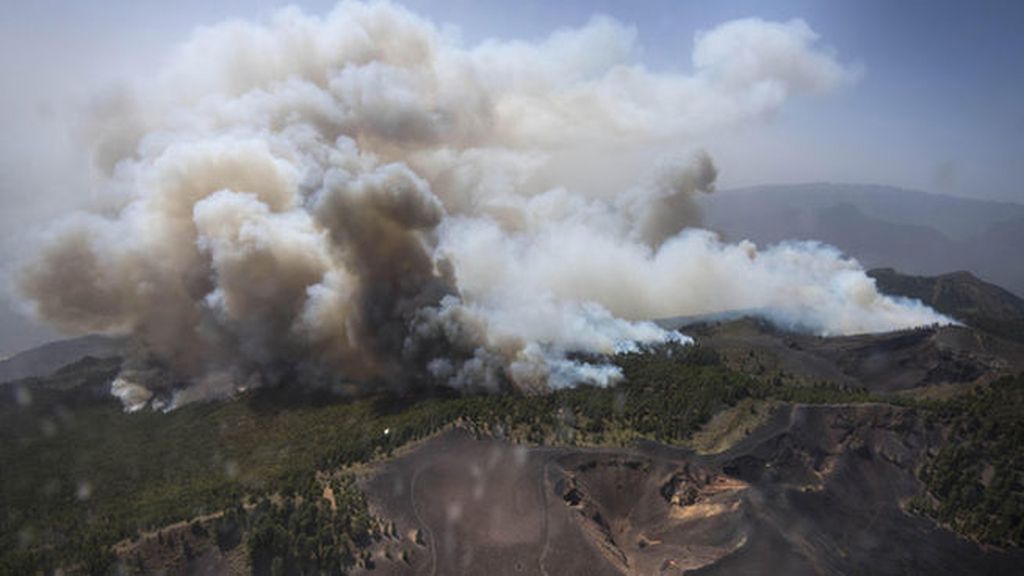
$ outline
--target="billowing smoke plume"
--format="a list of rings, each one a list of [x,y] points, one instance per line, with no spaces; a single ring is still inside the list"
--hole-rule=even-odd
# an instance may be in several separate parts
[[[490,41],[468,48],[454,35],[392,4],[343,3],[322,19],[287,8],[262,25],[238,21],[196,31],[156,79],[110,105],[95,124],[95,159],[108,174],[105,206],[64,220],[25,269],[19,286],[42,317],[67,330],[131,334],[137,348],[114,390],[131,405],[147,401],[154,390],[179,384],[174,403],[268,381],[390,384],[429,380],[461,386],[543,388],[581,382],[608,383],[620,376],[613,366],[576,360],[683,337],[659,328],[650,319],[736,309],[756,309],[779,322],[825,334],[886,330],[944,320],[927,307],[881,296],[857,264],[825,246],[805,242],[760,250],[748,242],[726,245],[700,225],[692,195],[713,190],[717,170],[707,154],[661,155],[650,152],[690,146],[710,131],[773,113],[792,95],[826,91],[852,80],[856,73],[816,46],[817,37],[804,22],[733,21],[696,36],[691,74],[653,72],[637,62],[633,29],[603,17],[535,43]]]

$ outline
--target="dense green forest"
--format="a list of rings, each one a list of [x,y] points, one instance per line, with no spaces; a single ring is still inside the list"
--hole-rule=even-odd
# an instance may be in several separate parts
[[[950,525],[961,533],[990,544],[1019,546],[1024,543],[1024,375],[1002,379],[945,402],[937,411],[936,417],[948,427],[949,437],[939,452],[920,473],[929,493],[913,500],[914,508]]]
[[[233,530],[247,533],[246,542],[252,562],[253,572],[259,574],[312,574],[316,573],[339,574],[356,563],[361,550],[373,539],[393,535],[381,522],[370,515],[363,495],[351,477],[344,476],[326,481],[331,490],[334,506],[322,496],[323,490],[320,482],[311,482],[302,493],[290,494],[276,502],[264,496],[259,498],[249,510],[238,504],[218,522],[218,534],[230,534]],[[371,561],[367,556],[361,560],[368,566]]]

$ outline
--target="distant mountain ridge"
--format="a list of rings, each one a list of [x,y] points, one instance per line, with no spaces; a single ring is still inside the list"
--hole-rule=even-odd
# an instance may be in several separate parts
[[[729,240],[749,239],[765,246],[790,239],[816,240],[835,245],[867,267],[891,267],[910,274],[937,275],[959,270],[968,270],[987,281],[996,283],[1018,294],[1024,294],[1024,258],[1020,258],[1020,247],[1024,245],[1024,204],[968,199],[884,186],[836,184],[798,184],[755,187],[723,191],[699,198],[706,226],[721,233]]]

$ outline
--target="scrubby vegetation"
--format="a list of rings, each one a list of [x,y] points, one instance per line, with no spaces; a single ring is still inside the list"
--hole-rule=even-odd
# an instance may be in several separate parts
[[[681,443],[718,411],[747,398],[807,402],[845,402],[871,400],[866,392],[825,385],[794,386],[776,375],[749,376],[727,368],[714,351],[696,346],[670,346],[616,357],[626,379],[614,388],[576,387],[542,395],[503,394],[465,395],[442,391],[420,396],[384,396],[342,401],[318,401],[277,390],[257,391],[232,401],[188,405],[167,413],[145,410],[127,415],[104,390],[117,365],[94,363],[65,372],[59,379],[5,385],[0,410],[0,510],[0,574],[25,574],[68,566],[82,573],[105,573],[112,564],[111,544],[157,527],[227,510],[216,534],[219,546],[244,537],[257,565],[293,573],[312,566],[341,568],[356,559],[368,529],[364,503],[352,483],[336,487],[343,514],[324,514],[324,500],[315,493],[317,471],[335,470],[391,454],[395,449],[457,422],[481,434],[505,435],[518,442],[620,444],[639,438]]]
[[[677,442],[685,439],[716,411],[751,395],[763,397],[771,387],[760,380],[726,369],[714,351],[695,346],[669,346],[658,349],[621,355],[617,359],[625,380],[615,387],[603,388],[584,386],[559,390],[540,396],[509,395],[466,399],[468,421],[480,432],[509,435],[515,440],[538,444],[550,443],[619,444],[637,438],[646,438],[666,442]]]
[[[986,543],[1019,546],[1024,543],[1024,375],[1005,378],[948,401],[938,411],[937,416],[948,428],[949,437],[938,453],[922,471],[921,476],[927,486],[928,494],[916,498],[912,504],[915,509],[951,526],[959,532]]]
[[[350,477],[332,478],[325,483],[311,482],[303,492],[281,498],[276,502],[264,496],[247,512],[241,507],[236,507],[234,514],[224,516],[220,524],[229,530],[244,522],[253,570],[255,574],[341,574],[361,560],[365,566],[369,558],[360,558],[360,551],[374,538],[379,538],[385,530],[380,521],[371,516],[362,493]],[[330,500],[324,497],[325,489],[329,490]]]

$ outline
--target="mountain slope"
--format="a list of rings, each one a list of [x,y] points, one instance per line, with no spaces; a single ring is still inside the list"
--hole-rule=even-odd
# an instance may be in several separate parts
[[[495,394],[476,396],[440,391],[435,395],[352,399],[301,397],[286,388],[253,390],[233,400],[183,406],[173,411],[125,413],[107,390],[120,361],[85,358],[42,377],[23,379],[0,390],[0,575],[68,568],[68,573],[180,574],[199,573],[314,573],[327,566],[380,574],[471,572],[503,573],[653,573],[694,569],[710,574],[779,573],[968,574],[1005,573],[1021,563],[1024,502],[1013,484],[1020,476],[1024,377],[993,380],[1024,369],[1024,344],[989,335],[986,322],[1024,319],[1024,300],[964,272],[926,279],[877,269],[871,272],[883,291],[921,299],[970,324],[834,338],[789,333],[750,318],[688,326],[697,346],[669,347],[615,356],[626,380],[611,388],[576,387],[539,395]],[[694,434],[706,432],[719,413],[738,423],[729,440],[697,454]]]
[[[967,324],[1007,339],[1024,342],[1024,300],[996,285],[982,281],[970,273],[963,271],[932,277],[913,276],[901,274],[890,268],[869,270],[869,275],[874,278],[879,289],[884,293],[917,299],[934,308]]]
[[[118,361],[83,360],[45,378],[20,380],[0,391],[0,574],[69,568],[68,573],[269,573],[278,565],[288,574],[313,573],[329,565],[383,574],[448,573],[463,565],[472,573],[641,573],[698,568],[717,574],[757,573],[766,566],[779,573],[849,573],[856,565],[876,574],[999,573],[1021,561],[1020,550],[989,551],[900,506],[926,489],[914,473],[942,443],[942,429],[932,425],[935,401],[890,394],[922,379],[964,390],[986,386],[973,371],[966,381],[943,366],[964,357],[981,370],[990,370],[974,351],[944,340],[985,343],[972,328],[958,327],[831,339],[766,330],[708,338],[696,331],[698,346],[665,348],[616,356],[626,380],[612,388],[577,387],[540,395],[439,393],[428,397],[379,397],[354,400],[297,398],[287,390],[254,390],[234,400],[187,405],[172,411],[127,413],[105,392]],[[714,454],[698,456],[683,447],[715,414],[730,411],[764,411]],[[991,533],[973,531],[962,502],[933,487],[934,515],[964,518],[965,534],[1018,546],[1024,526],[1014,515],[988,511],[1005,527]],[[816,360],[851,382],[804,381],[774,368],[767,355],[783,353]],[[748,343],[773,340],[751,358],[766,370],[729,361],[726,342]],[[881,367],[900,382],[885,383],[874,371]],[[956,476],[956,494],[975,477]],[[989,457],[974,462],[982,475]],[[454,427],[462,431],[435,436],[437,431]],[[418,450],[406,444],[429,437]],[[1010,477],[998,467],[995,479]],[[933,479],[946,478],[936,466]],[[346,519],[340,510],[359,512]]]
[[[120,355],[125,344],[123,340],[99,335],[88,335],[82,337],[57,341],[27,350],[0,361],[0,383],[26,378],[47,376],[63,366],[87,356],[98,358],[108,358]]]

